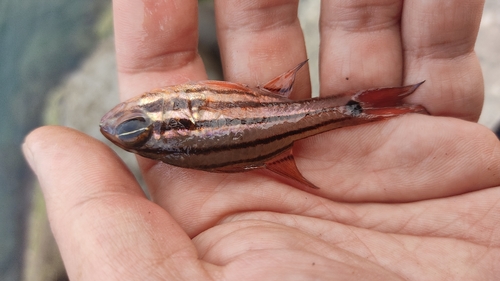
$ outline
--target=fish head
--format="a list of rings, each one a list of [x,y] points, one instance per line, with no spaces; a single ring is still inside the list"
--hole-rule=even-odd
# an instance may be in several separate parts
[[[139,97],[128,100],[117,105],[102,117],[100,123],[100,131],[105,137],[116,145],[123,149],[134,153],[138,153],[142,150],[150,145],[149,143],[154,142],[153,137],[159,133],[154,131],[160,129],[154,124],[158,124],[157,120],[163,111],[161,98],[155,93],[147,93]],[[154,102],[143,102],[149,100]]]
[[[116,106],[103,116],[100,122],[100,131],[106,138],[119,147],[127,151],[138,154],[144,157],[161,161],[175,165],[179,165],[180,159],[189,154],[190,147],[194,145],[200,145],[200,142],[193,143],[200,138],[193,137],[198,133],[194,129],[196,121],[201,117],[199,108],[206,103],[205,95],[194,91],[185,91],[183,87],[175,86],[154,90],[121,103]]]

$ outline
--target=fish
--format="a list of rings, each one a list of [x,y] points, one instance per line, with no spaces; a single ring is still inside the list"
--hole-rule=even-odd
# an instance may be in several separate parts
[[[424,81],[416,84],[398,87],[379,88],[349,92],[334,96],[295,100],[289,98],[298,72],[307,60],[290,70],[274,78],[262,86],[252,87],[238,83],[211,80],[192,82],[155,89],[121,103],[116,106],[103,116],[100,122],[100,130],[105,137],[122,149],[154,160],[158,160],[174,166],[211,172],[228,173],[244,172],[256,169],[266,169],[286,178],[315,189],[320,188],[303,176],[297,168],[293,154],[293,143],[298,140],[335,129],[388,119],[409,113],[429,114],[422,105],[404,103],[403,99],[413,93]]]

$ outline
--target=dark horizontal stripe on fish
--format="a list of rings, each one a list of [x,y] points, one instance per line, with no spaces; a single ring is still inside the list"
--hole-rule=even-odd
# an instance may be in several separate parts
[[[267,117],[249,118],[242,119],[236,118],[229,118],[209,120],[205,120],[197,121],[194,123],[189,119],[184,118],[176,119],[172,118],[164,121],[163,122],[159,121],[155,121],[155,128],[161,125],[161,134],[168,130],[189,130],[214,129],[219,129],[225,127],[231,126],[246,125],[251,125],[267,123],[273,123],[279,121],[285,122],[288,120],[296,118],[304,113],[298,114],[278,116]],[[163,124],[157,124],[160,122]]]
[[[209,128],[216,129],[225,127],[229,126],[248,125],[260,124],[269,123],[274,123],[280,121],[285,122],[291,119],[294,119],[301,116],[305,116],[304,112],[299,114],[297,114],[278,116],[265,117],[249,118],[245,118],[241,119],[237,118],[228,118],[211,120],[207,120],[197,121],[192,128],[196,130],[197,129],[204,129]]]
[[[147,112],[160,112],[164,110],[165,105],[173,107],[170,110],[179,110],[186,109],[194,107],[202,107],[207,104],[207,99],[194,99],[176,98],[164,100],[165,99],[158,99],[152,102],[141,105],[141,107]],[[247,108],[270,107],[275,106],[281,104],[280,102],[264,102],[242,101],[232,101],[228,102],[218,101],[210,101],[210,109],[238,108]],[[288,101],[283,101],[282,105],[286,105]]]
[[[202,86],[200,87],[189,87],[178,92],[190,93],[194,93],[207,92],[218,94],[232,94],[245,95],[252,91],[248,89],[249,92],[244,92],[234,89],[217,89],[211,88],[207,86]]]
[[[167,153],[184,153],[195,154],[199,155],[206,154],[227,150],[241,149],[242,148],[251,147],[259,145],[266,144],[288,137],[315,129],[338,122],[344,121],[349,119],[352,117],[344,117],[344,118],[328,120],[324,122],[310,126],[295,130],[293,130],[277,135],[266,138],[261,139],[257,139],[249,142],[235,143],[225,145],[221,145],[203,148],[195,148],[191,147],[187,148],[180,147],[170,151],[160,148],[161,152],[158,152],[161,154],[162,152]],[[159,148],[150,149],[145,148],[141,151],[152,153],[157,153]],[[197,137],[202,139],[204,137]]]
[[[244,91],[233,89],[216,89],[208,87],[199,87],[197,88],[191,88],[182,90],[183,92],[188,93],[195,93],[208,92],[212,94],[207,97],[207,100],[213,105],[220,104],[221,107],[225,105],[229,107],[235,107],[234,104],[240,104],[244,107],[246,103],[250,107],[255,107],[262,106],[262,104],[267,104],[266,102],[256,101],[247,101],[245,100],[241,101],[236,98],[229,102],[219,101],[217,99],[217,94],[223,95],[248,96],[254,98],[258,96],[268,96],[276,98],[278,103],[280,98],[285,102],[290,101],[285,98],[274,93],[259,92],[257,93],[253,91],[249,88],[248,91]]]
[[[245,118],[230,118],[207,120],[197,120],[194,125],[190,119],[182,118],[177,119],[173,118],[165,120],[163,125],[162,123],[162,128],[161,135],[166,130],[173,130],[171,129],[180,130],[194,130],[210,128],[221,128],[225,126],[250,125],[254,124],[271,123],[278,121],[286,122],[287,120],[294,119],[301,116],[305,115],[305,113],[299,113],[295,114],[276,116],[267,117]],[[255,103],[259,106],[262,106],[262,103]],[[158,125],[154,126],[157,127]]]
[[[290,102],[287,100],[283,100],[282,102],[278,101],[267,102],[251,101],[232,101],[228,102],[218,101],[211,101],[210,103],[210,107],[213,108],[217,109],[230,108],[257,108],[262,107],[262,108],[278,106],[283,106],[285,107],[290,105]]]
[[[237,165],[237,164],[250,163],[260,162],[271,158],[291,148],[292,147],[291,145],[276,150],[271,153],[248,159],[243,159],[236,161],[230,161],[217,164],[209,165],[204,165],[196,167],[199,169],[206,170],[215,170],[219,168]],[[231,170],[225,170],[221,169],[218,171],[223,172],[231,172]],[[237,171],[234,172],[241,172],[241,170]]]

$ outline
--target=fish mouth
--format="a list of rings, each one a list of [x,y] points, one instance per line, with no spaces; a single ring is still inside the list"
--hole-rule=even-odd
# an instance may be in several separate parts
[[[112,110],[104,115],[101,119],[99,125],[101,134],[113,143],[115,144],[119,143],[119,140],[116,135],[116,126],[113,125],[115,121],[115,114]]]
[[[115,124],[120,120],[116,120],[118,119],[124,115],[123,111],[127,108],[125,103],[120,103],[112,109],[105,114],[101,119],[99,125],[101,133],[108,139],[114,142],[117,140],[115,136],[116,131],[115,130]]]
[[[112,127],[105,123],[101,123],[99,124],[101,133],[109,139],[109,137],[114,135],[114,131]]]
[[[109,139],[108,135],[109,136],[112,136],[114,133],[114,126],[111,126],[110,121],[111,119],[112,121],[115,114],[114,114],[113,110],[108,112],[101,118],[99,125],[101,133]]]
[[[100,131],[103,136],[110,141],[116,145],[120,146],[121,147],[119,144],[120,143],[118,138],[115,136],[115,132],[114,127],[109,125],[109,124],[104,123],[100,123]]]

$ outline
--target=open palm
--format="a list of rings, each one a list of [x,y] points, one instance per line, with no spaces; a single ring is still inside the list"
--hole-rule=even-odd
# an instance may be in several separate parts
[[[143,158],[139,159],[153,202],[147,200],[130,172],[105,145],[73,130],[55,127],[40,128],[27,137],[24,150],[42,185],[52,228],[71,279],[80,280],[290,280],[491,280],[499,276],[500,245],[500,142],[485,128],[474,123],[480,114],[483,91],[481,72],[473,50],[482,8],[482,1],[323,1],[321,24],[321,95],[331,95],[350,90],[415,83],[424,79],[428,80],[408,101],[426,106],[432,116],[411,114],[390,120],[332,131],[295,143],[294,152],[299,170],[320,190],[294,188],[282,179],[262,171],[234,174],[214,174],[177,168]],[[126,99],[158,86],[205,79],[203,65],[196,51],[196,1],[132,1],[114,0],[116,42],[122,98]],[[303,36],[296,17],[297,1],[222,1],[216,1],[217,28],[226,79],[249,84],[270,79],[305,59]],[[297,80],[293,98],[308,98],[310,87],[305,74]]]

